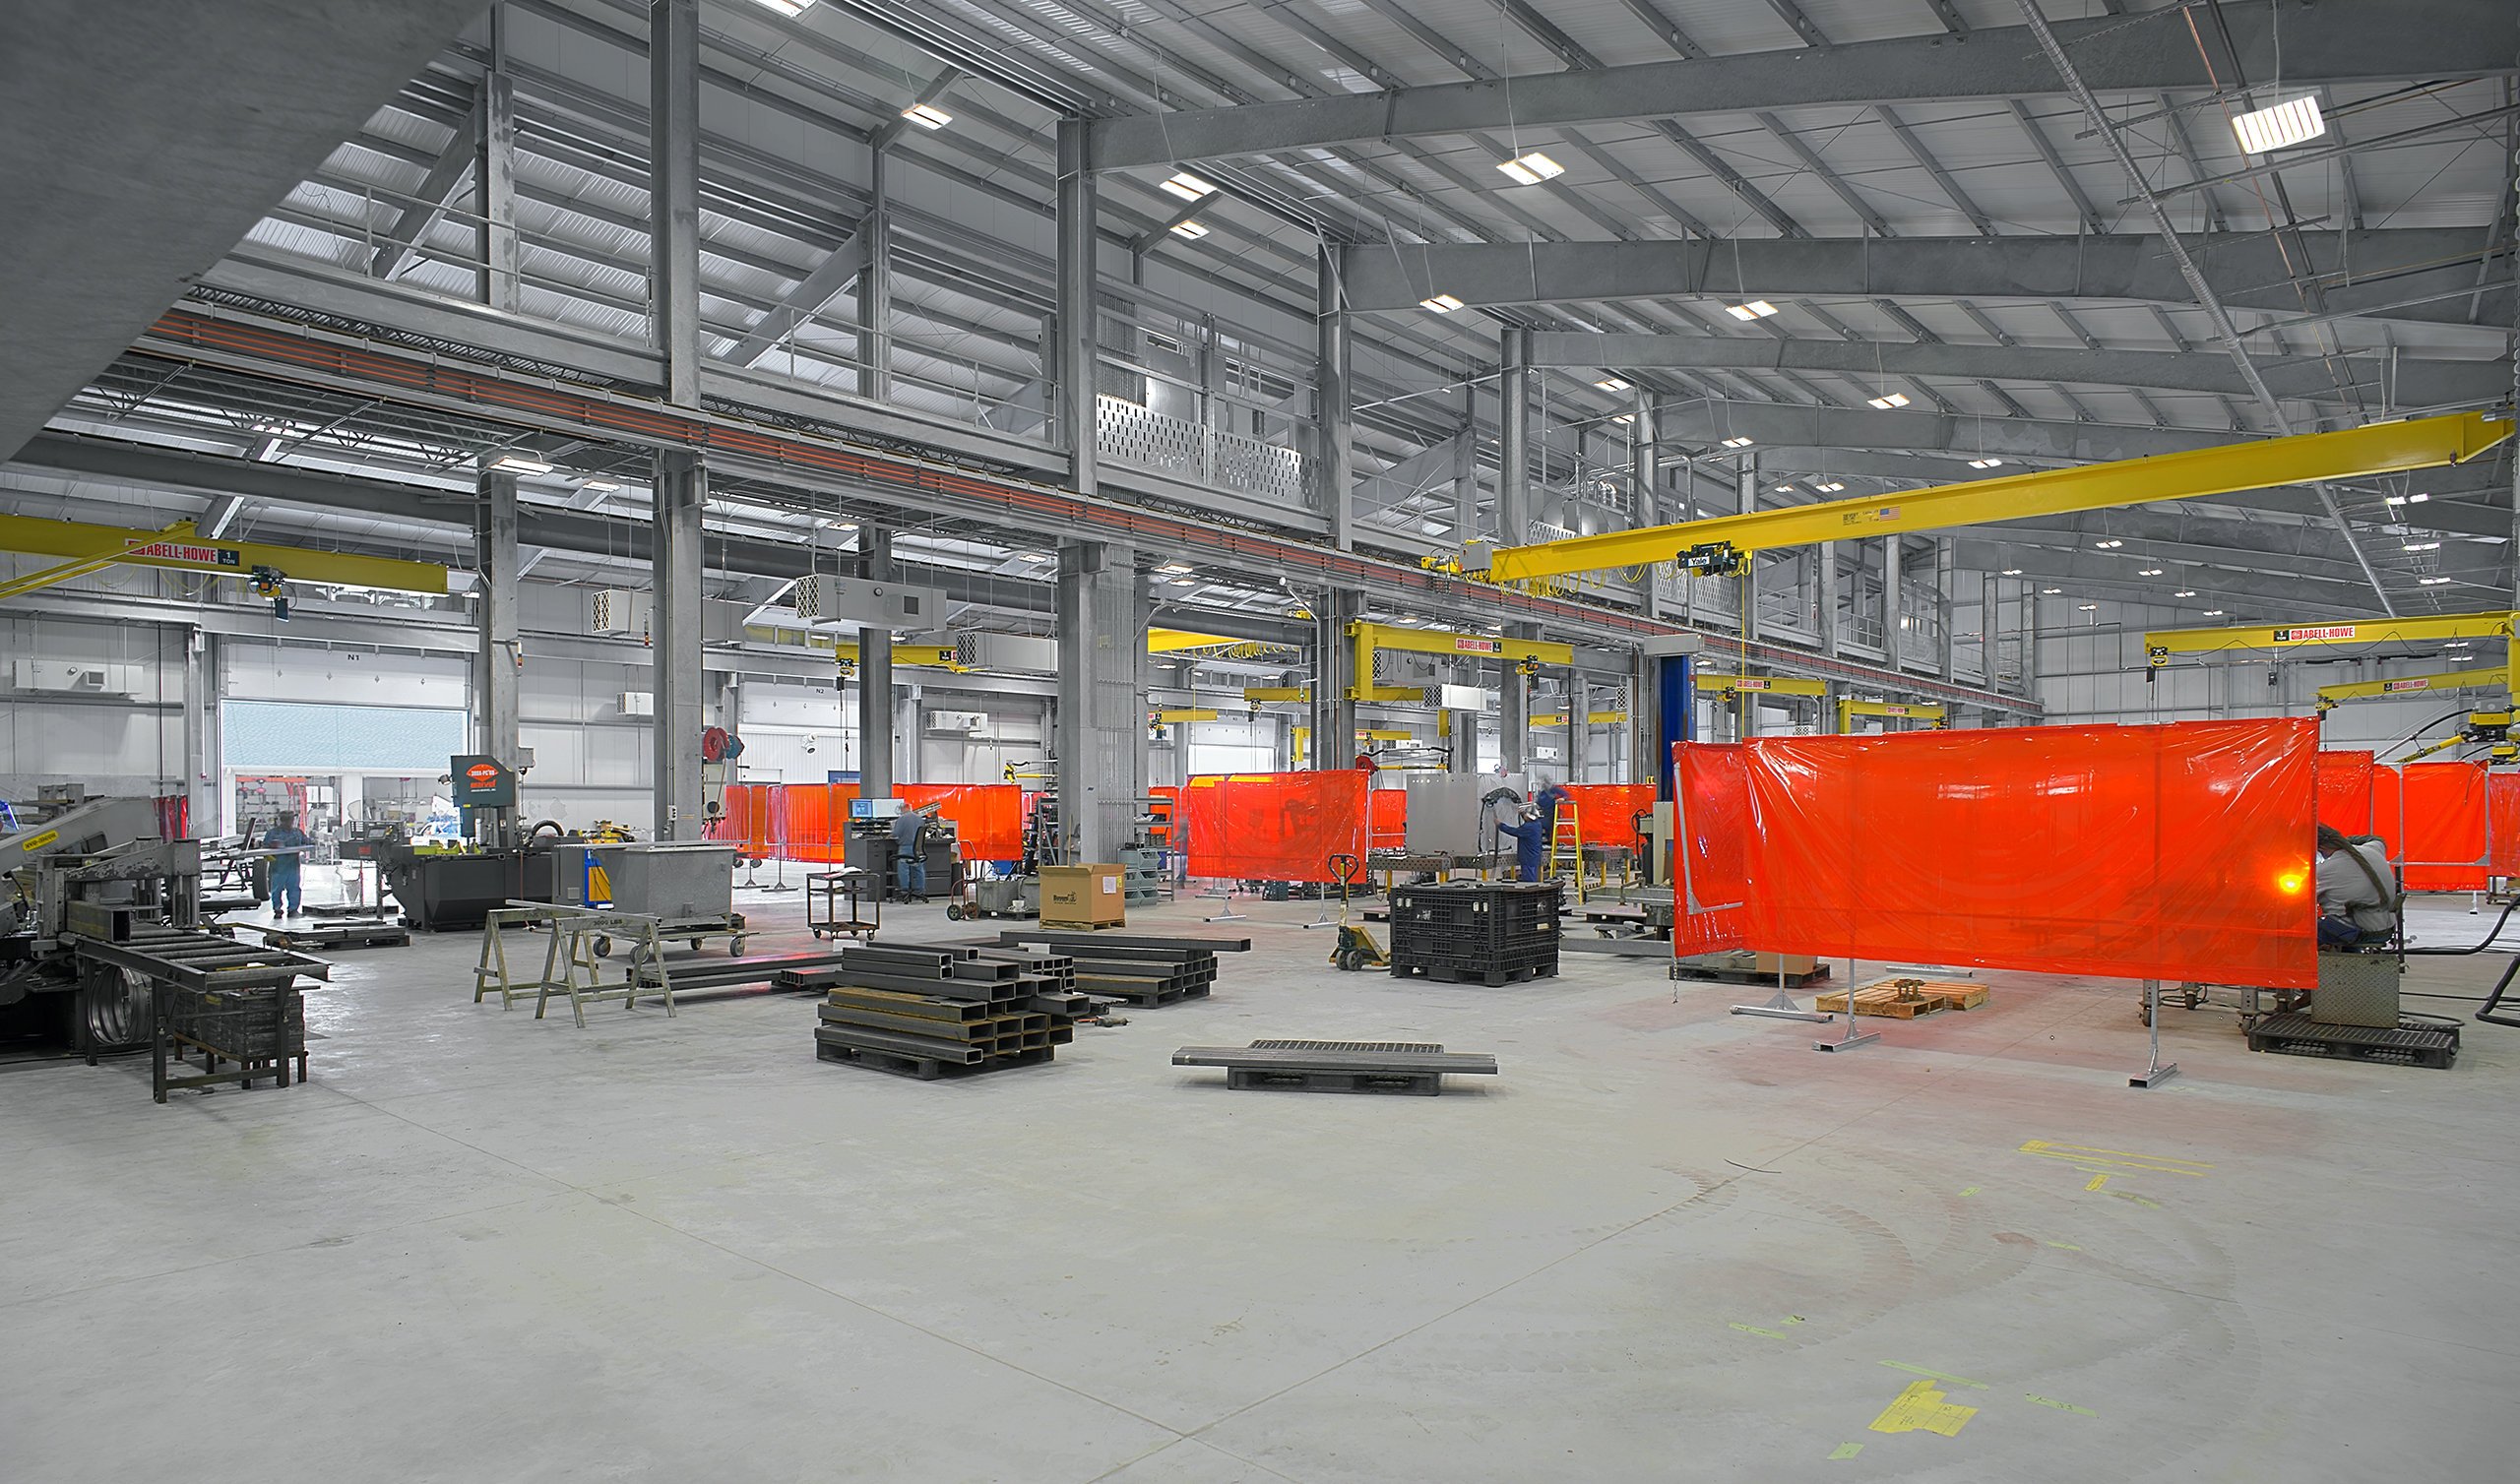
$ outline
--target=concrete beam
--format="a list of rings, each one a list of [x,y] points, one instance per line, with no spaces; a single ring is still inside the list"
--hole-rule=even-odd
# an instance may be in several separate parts
[[[1929,100],[2048,95],[2064,90],[2027,28],[2005,28],[1958,35],[1940,33],[1816,49],[1794,49],[1515,77],[1255,105],[1098,119],[1092,124],[1091,158],[1100,170],[1415,137],[1822,105],[1858,106]],[[2278,60],[2276,19],[2269,9],[2232,8],[2228,20],[2241,77],[2283,77],[2289,87],[2511,75],[2516,69],[2508,15],[2473,0],[2400,0],[2387,6],[2284,7]],[[2218,85],[2184,27],[2104,16],[2052,25],[2086,81],[2097,91],[2215,90]],[[2235,75],[2217,46],[2216,62],[2225,78]]]
[[[0,256],[17,289],[0,298],[0,458],[15,452],[211,266],[482,11],[482,0],[343,0],[326,6],[92,5],[58,3],[10,7],[5,43],[7,83],[0,86]]]
[[[1533,366],[1597,368],[1606,370],[1715,369],[1840,373],[1859,377],[1936,376],[2252,395],[2228,353],[2048,348],[2028,346],[1719,338],[1672,335],[1536,333],[1530,337]],[[2278,396],[2319,400],[2342,399],[2355,388],[2397,408],[2494,401],[2508,394],[2513,376],[2508,359],[2468,361],[2368,357],[2297,358],[2257,362],[2266,383]]]
[[[2194,298],[2158,235],[2113,234],[2109,236],[2046,237],[1567,242],[1395,247],[1386,244],[1343,248],[1343,276],[1352,311],[1410,311],[1439,292],[1479,306],[1655,298],[1786,298],[1804,295],[1873,298],[2091,299],[2191,304]],[[2483,226],[2286,234],[2307,257],[2288,264],[2282,244],[2266,234],[2224,243],[2209,237],[2183,237],[2213,290],[2226,306],[2292,315],[2300,309],[2296,271],[2322,276],[2329,312],[2352,314],[2390,305],[2389,318],[2465,323],[2478,278],[2477,255],[2492,247]],[[2511,289],[2504,283],[2486,289],[2483,323],[2508,324]],[[2417,305],[2404,302],[2435,292],[2459,295]]]

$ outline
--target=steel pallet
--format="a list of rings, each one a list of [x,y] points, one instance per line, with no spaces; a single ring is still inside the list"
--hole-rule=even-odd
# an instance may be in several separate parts
[[[1559,969],[1555,962],[1481,969],[1439,963],[1408,963],[1395,960],[1390,969],[1392,977],[1410,977],[1421,974],[1433,982],[1481,984],[1490,987],[1556,975]]]
[[[1435,1043],[1352,1042],[1279,1039],[1254,1041],[1247,1047],[1182,1047],[1172,1055],[1175,1066],[1220,1067],[1227,1070],[1229,1090],[1288,1090],[1386,1095],[1439,1096],[1443,1075],[1496,1075],[1497,1067],[1492,1054],[1448,1053]]]

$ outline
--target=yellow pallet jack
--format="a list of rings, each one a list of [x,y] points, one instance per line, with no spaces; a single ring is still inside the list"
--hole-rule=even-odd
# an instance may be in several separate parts
[[[1337,939],[1328,961],[1342,971],[1356,971],[1375,966],[1387,967],[1390,961],[1383,948],[1365,928],[1349,924],[1349,887],[1362,873],[1362,863],[1354,854],[1340,853],[1328,857],[1331,870],[1340,887],[1340,903]]]

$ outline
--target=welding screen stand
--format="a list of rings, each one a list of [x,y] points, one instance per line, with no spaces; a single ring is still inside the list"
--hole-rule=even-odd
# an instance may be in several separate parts
[[[1854,1049],[1883,1039],[1879,1032],[1857,1032],[1855,986],[1858,977],[1856,960],[1850,958],[1846,992],[1847,1025],[1845,1036],[1835,1041],[1813,1041],[1813,1050],[1824,1052],[1837,1052]],[[1782,973],[1780,987],[1782,992]]]
[[[2166,1066],[2161,1062],[2159,1045],[2161,994],[2162,980],[2145,980],[2144,984],[2150,1024],[2150,1064],[2147,1072],[2129,1079],[2129,1086],[2148,1088],[2156,1087],[2176,1077],[2179,1070],[2175,1063]]]

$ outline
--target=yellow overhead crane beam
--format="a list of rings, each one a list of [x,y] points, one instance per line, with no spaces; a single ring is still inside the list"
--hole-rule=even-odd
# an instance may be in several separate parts
[[[1625,711],[1609,710],[1589,711],[1587,718],[1589,724],[1624,723],[1629,717]],[[1564,724],[1566,717],[1564,711],[1533,714],[1527,718],[1533,726]]]
[[[2502,686],[2520,700],[2520,645],[2513,640],[2520,612],[2490,611],[2470,614],[2397,618],[2318,625],[2253,625],[2207,629],[2146,632],[2147,680],[2176,653],[2212,653],[2253,649],[2293,650],[2308,647],[2432,642],[2461,639],[2501,639],[2506,643],[2503,664],[2467,674],[2448,674],[2339,684],[2319,689],[2317,708],[2322,714],[2339,701],[2459,687]],[[2520,760],[2520,748],[2508,739],[2512,716],[2508,709],[2500,711],[2473,711],[2460,732],[2395,760],[2404,764],[2466,742],[2489,742],[2491,762],[2505,764]]]
[[[1219,712],[1212,709],[1174,709],[1158,711],[1152,713],[1151,719],[1159,723],[1172,723],[1219,720]]]
[[[1362,679],[1345,690],[1345,699],[1377,703],[1423,704],[1424,687],[1371,685],[1375,650],[1383,649],[1460,657],[1493,657],[1514,661],[1528,672],[1541,664],[1572,665],[1574,652],[1569,645],[1356,621],[1350,624],[1353,675]]]
[[[859,644],[854,640],[841,641],[831,632],[808,629],[793,629],[775,625],[746,624],[745,637],[751,641],[832,650],[840,661],[853,665],[860,657]],[[892,646],[892,658],[895,665],[958,668],[959,647],[896,643]]]
[[[133,565],[253,580],[258,568],[294,582],[435,594],[448,592],[447,568],[433,564],[199,536],[192,521],[183,521],[156,531],[12,516],[0,516],[0,551],[66,558],[62,564],[0,584],[0,599],[117,565]]]
[[[1825,696],[1827,685],[1823,681],[1784,677],[1742,676],[1700,672],[1693,678],[1700,691],[1710,691],[1728,699],[1741,692],[1761,692],[1811,697]]]
[[[1254,686],[1243,688],[1242,695],[1245,701],[1254,705],[1265,702],[1307,702],[1310,698],[1310,688],[1301,686]]]
[[[1837,732],[1842,735],[1850,733],[1851,719],[1858,716],[1904,717],[1929,721],[1932,729],[1942,729],[1945,725],[1946,709],[1938,706],[1871,702],[1842,697],[1837,705]]]
[[[1476,574],[1500,583],[1675,560],[1709,576],[1736,570],[1741,557],[1765,549],[2001,522],[2079,511],[2206,497],[2292,483],[2403,471],[2466,462],[2513,435],[2511,419],[2470,412],[2216,447],[2183,453],[1937,486],[1893,497],[1835,501],[1492,550],[1479,572],[1477,551],[1464,554]]]

